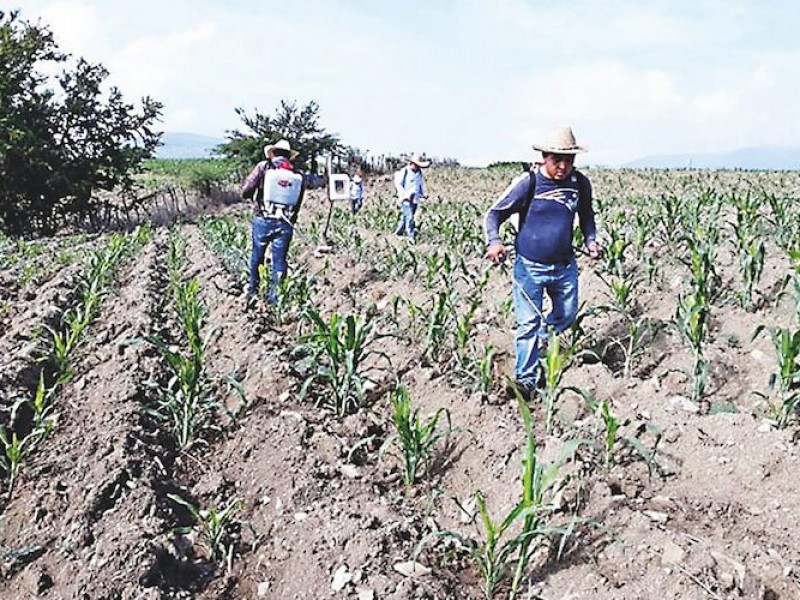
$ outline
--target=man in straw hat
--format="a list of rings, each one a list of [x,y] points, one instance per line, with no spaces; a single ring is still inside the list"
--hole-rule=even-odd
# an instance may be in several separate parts
[[[546,342],[549,328],[560,334],[574,322],[578,309],[578,271],[573,248],[573,222],[577,212],[589,257],[597,259],[602,251],[597,243],[591,184],[587,177],[573,168],[575,155],[588,149],[578,144],[570,127],[565,127],[551,131],[545,142],[533,145],[534,149],[542,152],[543,163],[513,181],[486,214],[485,228],[488,244],[487,258],[496,264],[506,257],[508,250],[501,241],[499,226],[512,215],[518,215],[519,223],[515,243],[514,283],[512,295],[517,323],[515,342],[515,368],[516,388],[528,398],[539,382],[539,352]],[[552,309],[547,316],[542,315],[543,297],[545,290],[552,302]]]
[[[406,234],[410,241],[414,242],[416,238],[416,227],[414,218],[420,199],[426,197],[426,190],[422,170],[431,164],[423,155],[414,155],[408,159],[408,164],[394,174],[394,183],[401,209],[400,219],[395,231],[395,234],[400,236]]]
[[[250,298],[256,298],[260,285],[259,267],[264,263],[267,247],[272,244],[271,286],[267,297],[271,305],[277,302],[280,283],[288,270],[287,255],[304,192],[303,179],[302,175],[296,172],[291,162],[297,155],[287,140],[282,139],[275,143],[266,145],[264,151],[267,160],[258,163],[244,182],[241,192],[243,198],[252,199],[253,205],[252,232],[252,249],[249,267],[249,279],[247,292]]]

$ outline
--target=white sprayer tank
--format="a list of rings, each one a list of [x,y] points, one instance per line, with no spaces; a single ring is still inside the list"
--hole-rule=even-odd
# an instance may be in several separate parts
[[[267,202],[291,207],[296,205],[299,199],[303,180],[302,175],[285,169],[270,169],[265,173],[264,180],[264,201]]]

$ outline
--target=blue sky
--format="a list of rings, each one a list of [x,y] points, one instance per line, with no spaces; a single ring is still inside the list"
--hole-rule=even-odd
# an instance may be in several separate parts
[[[639,2],[574,0],[566,3],[513,0],[460,0],[391,2],[315,0],[174,0],[122,2],[115,0],[11,0],[24,19],[49,25],[63,51],[103,64],[111,73],[110,79],[130,102],[146,94],[164,103],[162,129],[223,137],[226,130],[243,128],[234,108],[270,113],[282,99],[319,102],[322,125],[348,143],[374,154],[415,152],[454,157],[469,165],[483,165],[496,160],[534,158],[531,146],[555,126],[571,124],[580,142],[591,149],[579,162],[614,166],[650,154],[722,151],[761,145],[800,146],[800,119],[795,115],[800,84],[800,13],[792,3],[712,0]]]

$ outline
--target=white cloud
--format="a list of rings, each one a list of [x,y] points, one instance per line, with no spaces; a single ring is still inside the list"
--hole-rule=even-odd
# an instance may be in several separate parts
[[[171,32],[164,35],[151,35],[140,38],[127,45],[111,58],[108,65],[115,81],[122,90],[132,94],[158,96],[159,92],[175,84],[180,85],[182,80],[196,69],[202,68],[202,61],[197,61],[197,56],[205,54],[204,48],[216,38],[217,29],[214,24],[206,22],[194,25],[187,29]]]
[[[569,123],[593,150],[585,159],[614,164],[649,153],[704,151],[767,143],[798,144],[800,120],[793,119],[795,98],[800,94],[800,66],[792,11],[746,1],[699,0],[644,5],[620,0],[574,0],[569,8],[520,0],[451,0],[444,9],[418,0],[409,0],[400,11],[416,17],[412,27],[404,26],[394,5],[366,2],[332,3],[319,0],[280,4],[277,0],[221,3],[210,0],[122,3],[105,0],[19,0],[25,20],[41,19],[52,28],[62,49],[108,67],[110,79],[131,102],[146,94],[164,103],[164,128],[221,136],[224,130],[242,127],[234,107],[270,113],[282,99],[319,102],[322,125],[349,143],[378,153],[419,150],[459,157],[473,164],[504,158],[531,158],[531,143],[555,125]]]
[[[79,1],[63,1],[49,4],[42,8],[40,15],[43,24],[49,27],[54,34],[55,40],[61,49],[78,57],[84,57],[97,63],[95,50],[98,45],[98,38],[103,36],[104,22],[101,12],[89,2]],[[32,17],[26,13],[22,15],[27,19]]]

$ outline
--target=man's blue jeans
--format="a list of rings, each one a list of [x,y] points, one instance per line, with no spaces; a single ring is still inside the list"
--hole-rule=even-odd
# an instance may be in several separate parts
[[[255,296],[258,292],[260,283],[259,268],[264,262],[267,246],[272,243],[271,283],[268,296],[270,304],[276,304],[280,282],[288,270],[287,257],[289,247],[293,233],[293,226],[283,219],[254,216],[252,220],[252,251],[250,260],[248,293]]]
[[[513,300],[517,324],[515,343],[516,360],[515,367],[515,379],[526,387],[535,387],[538,378],[537,367],[540,349],[547,336],[549,327],[560,333],[572,325],[578,313],[578,270],[575,260],[565,264],[547,264],[539,263],[517,256],[514,266]],[[545,290],[552,301],[552,310],[545,318],[542,313],[543,297]]]
[[[403,201],[401,205],[401,213],[400,220],[394,234],[398,235],[402,235],[405,233],[412,241],[415,240],[416,232],[414,217],[418,206],[416,202]]]

